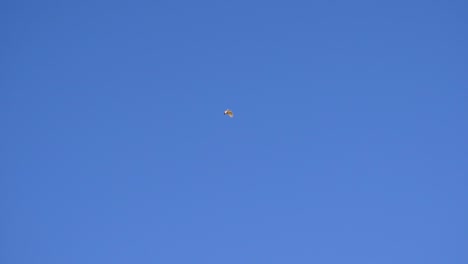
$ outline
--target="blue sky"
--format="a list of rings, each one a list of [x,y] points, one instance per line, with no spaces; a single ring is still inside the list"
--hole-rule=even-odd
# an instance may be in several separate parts
[[[3,1],[0,5],[0,48],[1,178],[0,261],[5,264],[58,263],[331,263],[468,264],[468,121],[468,35],[467,2],[457,1],[118,1]],[[236,113],[232,120],[222,113],[228,107]]]

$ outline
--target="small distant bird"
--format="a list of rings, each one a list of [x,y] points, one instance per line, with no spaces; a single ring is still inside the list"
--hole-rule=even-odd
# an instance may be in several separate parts
[[[229,109],[227,109],[224,111],[224,115],[227,115],[232,118],[234,116],[233,112]]]

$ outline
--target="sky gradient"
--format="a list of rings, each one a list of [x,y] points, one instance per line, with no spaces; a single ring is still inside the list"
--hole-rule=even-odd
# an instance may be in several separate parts
[[[468,26],[467,1],[323,1],[118,1],[7,1],[0,2],[0,116],[2,120],[0,158],[0,262],[4,264],[192,263],[215,264],[261,263],[392,264],[467,264],[468,260]],[[227,107],[235,111],[232,119],[222,114]]]

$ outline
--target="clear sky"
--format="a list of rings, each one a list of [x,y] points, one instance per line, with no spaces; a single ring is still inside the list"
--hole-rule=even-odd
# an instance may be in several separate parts
[[[0,2],[0,151],[0,263],[5,264],[197,263],[210,264],[266,263],[385,264],[467,264],[468,260],[468,2],[460,0],[329,1],[268,1],[264,0],[210,1],[6,1]],[[232,119],[222,114],[227,107],[235,111]]]

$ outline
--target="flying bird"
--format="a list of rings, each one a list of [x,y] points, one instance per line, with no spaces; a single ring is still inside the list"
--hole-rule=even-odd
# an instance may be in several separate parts
[[[232,118],[234,116],[233,112],[229,109],[227,109],[224,111],[224,115],[227,115]]]

